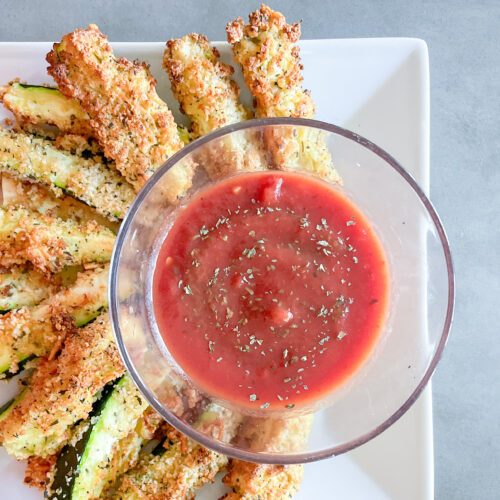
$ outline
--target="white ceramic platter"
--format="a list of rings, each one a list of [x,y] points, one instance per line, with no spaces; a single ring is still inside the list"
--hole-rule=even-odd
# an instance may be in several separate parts
[[[355,131],[388,151],[413,175],[427,193],[429,189],[429,82],[427,46],[423,41],[415,39],[392,38],[388,39],[314,40],[300,42],[306,88],[310,88],[317,107],[317,118]],[[316,499],[371,500],[428,500],[433,498],[433,448],[431,390],[429,386],[409,411],[389,429],[367,444],[342,456],[307,465],[303,483],[296,500]],[[18,77],[27,83],[39,84],[51,82],[46,73],[45,55],[50,49],[50,43],[0,43],[0,85]],[[169,89],[169,81],[160,67],[164,43],[113,43],[115,52],[130,59],[137,58],[148,62],[158,82],[158,92],[172,108],[177,119],[184,123]],[[0,471],[1,497],[13,500],[40,500],[43,494],[23,485],[23,465],[12,459],[0,449]],[[225,489],[217,483],[203,489],[197,496],[200,500],[218,499]],[[0,386],[0,405],[17,392],[15,382]],[[231,63],[230,51],[226,43],[216,43],[224,61]],[[245,102],[251,102],[248,91],[244,89],[241,96]],[[236,72],[237,81],[242,84],[241,73]],[[0,109],[0,120],[8,116]]]

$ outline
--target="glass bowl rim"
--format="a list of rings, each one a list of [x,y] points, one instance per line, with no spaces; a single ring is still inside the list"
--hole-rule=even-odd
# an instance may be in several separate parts
[[[169,423],[190,438],[204,446],[218,452],[241,460],[266,464],[281,464],[286,465],[312,462],[343,454],[373,439],[397,421],[414,403],[425,388],[441,357],[448,338],[453,318],[455,294],[455,285],[453,261],[447,236],[438,214],[430,200],[411,174],[407,172],[395,158],[371,141],[360,135],[342,127],[318,120],[300,118],[280,117],[254,119],[225,126],[195,140],[185,146],[166,161],[153,175],[137,195],[120,226],[111,258],[108,291],[108,298],[111,323],[118,349],[128,373],[149,404]],[[372,430],[348,442],[318,451],[292,454],[262,453],[240,450],[213,440],[183,422],[160,403],[142,380],[129,356],[121,334],[118,310],[117,282],[118,268],[121,252],[128,229],[138,209],[144,199],[168,170],[174,165],[201,146],[218,138],[238,131],[271,125],[277,126],[284,125],[303,126],[323,130],[356,142],[381,158],[403,177],[414,191],[426,209],[437,231],[443,250],[446,264],[448,285],[448,298],[446,315],[440,339],[429,365],[418,385],[399,409]]]

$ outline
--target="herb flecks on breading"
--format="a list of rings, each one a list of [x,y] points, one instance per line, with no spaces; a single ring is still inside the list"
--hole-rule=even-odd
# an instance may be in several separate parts
[[[114,160],[118,169],[138,191],[157,168],[183,146],[171,112],[163,101],[158,96],[155,89],[156,82],[145,63],[139,64],[130,62],[124,58],[116,58],[106,37],[101,33],[96,25],[89,25],[87,30],[79,29],[64,36],[61,43],[56,43],[47,57],[49,64],[48,72],[53,77],[62,93],[68,97],[75,98],[91,117],[90,124],[107,158]]]
[[[74,283],[49,297],[36,306],[24,307],[10,311],[0,317],[0,373],[8,372],[12,374],[17,372],[18,364],[34,356],[44,356],[49,354],[54,348],[58,348],[68,329],[84,325],[98,316],[100,312],[107,308],[107,289],[108,265],[80,273]]]
[[[115,220],[123,218],[135,196],[132,186],[125,181],[121,175],[110,167],[92,159],[87,159],[56,148],[53,142],[24,133],[0,128],[0,170],[8,172],[24,179],[28,178],[44,184],[58,197],[64,192],[78,199],[95,208],[100,214]]]
[[[28,390],[9,414],[0,424],[0,438],[7,452],[19,459],[35,456],[47,457],[59,451],[72,437],[72,427],[79,421],[87,418],[102,387],[122,374],[124,370],[114,342],[108,315],[104,314],[89,325],[77,331],[69,332],[63,345],[60,355],[52,359],[44,359],[35,371]]]
[[[31,262],[35,268],[44,273],[51,273],[58,272],[66,266],[77,265],[92,262],[106,262],[110,260],[115,238],[114,233],[109,229],[103,227],[92,221],[80,225],[70,220],[63,220],[41,215],[37,212],[20,207],[0,208],[0,264],[5,267]]]
[[[314,118],[315,106],[309,91],[303,89],[299,49],[296,43],[300,37],[300,23],[289,25],[282,14],[262,5],[260,9],[250,14],[247,26],[241,17],[226,26],[228,42],[232,45],[234,60],[241,65],[246,83],[255,99],[257,117],[285,117]],[[264,141],[271,154],[273,167],[282,170],[294,170],[310,172],[334,182],[340,182],[340,177],[333,165],[323,131],[296,126],[287,128],[279,127],[265,129]]]
[[[191,119],[193,133],[197,137],[207,134],[216,129],[226,125],[243,121],[251,117],[251,113],[238,102],[239,88],[235,81],[231,79],[234,69],[219,60],[219,53],[215,48],[211,48],[208,40],[205,36],[193,33],[181,38],[168,41],[163,60],[163,65],[169,76],[174,95],[180,104],[181,110]]]
[[[249,24],[245,25],[242,18],[238,18],[226,27],[229,42],[233,47],[234,60],[241,65],[246,82],[256,101],[256,112],[258,117],[292,117],[313,118],[315,111],[315,107],[309,92],[302,88],[301,66],[299,60],[299,48],[295,45],[300,37],[300,23],[289,25],[282,14],[262,4],[261,9],[249,14]]]

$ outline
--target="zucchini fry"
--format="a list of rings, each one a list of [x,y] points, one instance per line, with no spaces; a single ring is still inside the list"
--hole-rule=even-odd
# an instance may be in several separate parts
[[[299,48],[295,45],[300,37],[300,23],[289,25],[282,14],[274,11],[263,4],[260,9],[250,14],[248,26],[240,17],[227,25],[226,29],[228,42],[232,45],[234,60],[241,65],[246,83],[255,99],[257,117],[289,117],[314,118],[315,106],[309,92],[303,89],[302,84],[303,78],[301,72],[302,67],[299,60]],[[306,170],[334,182],[340,182],[340,178],[332,163],[331,157],[323,136],[319,131],[298,127],[288,130],[279,127],[269,131],[265,138],[266,144],[272,153],[274,166],[281,170]]]
[[[75,445],[69,445],[62,450],[55,468],[54,478],[48,498],[70,498],[74,500],[86,500],[92,498],[103,498],[102,493],[129,464],[136,461],[143,438],[141,432],[151,439],[153,432],[144,429],[144,418],[148,405],[128,375],[124,375],[116,384],[107,398],[99,404],[100,408],[91,418],[89,428]],[[159,425],[160,418],[157,414],[151,415],[150,409],[147,417],[155,419]],[[76,463],[69,465],[73,460],[76,451]]]
[[[30,268],[17,266],[0,273],[0,312],[4,312],[25,306],[32,306],[39,303],[53,293],[58,288],[52,280],[47,278],[44,274]]]
[[[196,490],[208,482],[213,482],[215,475],[227,465],[228,457],[209,450],[196,443],[166,424],[167,430],[167,438],[163,445],[165,450],[158,454],[146,454],[140,460],[137,466],[126,473],[122,478],[121,485],[117,494],[113,498],[117,500],[136,500],[153,498],[175,500],[181,500],[194,498]],[[216,405],[209,405],[200,417],[196,425],[205,433],[210,431],[213,436],[227,442],[235,434],[240,422],[230,411]]]
[[[59,451],[72,438],[72,427],[79,421],[87,418],[100,390],[109,382],[123,374],[124,369],[114,342],[108,315],[104,313],[89,325],[77,331],[69,332],[58,357],[44,359],[36,369],[28,389],[0,425],[0,438],[8,453],[20,459],[36,456],[46,457]]]
[[[59,150],[50,141],[25,134],[0,128],[0,170],[11,173],[22,178],[30,178],[45,185],[57,196],[61,196],[63,191],[77,199],[93,207],[101,214],[114,220],[123,218],[135,196],[133,188],[115,171],[104,164]]]
[[[204,448],[172,429],[169,435],[168,447],[164,453],[159,456],[149,456],[140,460],[139,465],[124,476],[122,482],[119,493],[111,498],[123,500],[132,500],[156,498],[167,498],[171,500],[183,500],[189,498],[194,498],[195,491],[207,482],[212,481],[221,468],[225,466],[228,460],[225,456]]]
[[[63,267],[94,262],[106,262],[110,260],[115,238],[114,232],[91,221],[81,225],[69,220],[65,221],[41,215],[37,212],[31,211],[21,207],[9,207],[5,209],[0,207],[0,263],[5,267],[31,262],[35,268],[42,272],[51,273],[60,271]]]
[[[313,118],[315,113],[315,106],[309,92],[302,88],[301,66],[299,60],[299,50],[295,43],[300,39],[300,23],[289,25],[282,14],[274,11],[263,4],[260,9],[250,14],[249,19],[249,24],[245,25],[241,17],[226,26],[228,42],[232,45],[234,59],[242,68],[246,83],[255,99],[257,117],[290,117]]]
[[[192,120],[192,130],[195,137],[199,137],[226,125],[243,121],[251,117],[251,112],[238,103],[239,88],[235,81],[231,79],[234,69],[218,60],[220,56],[216,48],[211,48],[208,39],[202,35],[192,33],[180,39],[174,39],[167,42],[167,47],[164,53],[163,65],[170,79],[174,96],[180,104],[182,111]]]
[[[54,48],[47,56],[49,74],[53,77],[62,93],[67,97],[76,99],[84,110],[91,116],[90,124],[107,158],[115,161],[117,168],[138,191],[157,168],[183,146],[171,112],[167,106],[158,96],[155,89],[155,80],[150,73],[146,64],[138,64],[132,63],[123,58],[115,58],[111,46],[96,25],[89,25],[87,30],[80,29],[64,36],[61,42],[54,44]]]
[[[182,38],[168,41],[163,60],[163,65],[169,76],[174,95],[180,104],[180,109],[191,119],[193,135],[199,137],[223,126],[250,119],[253,114],[238,103],[239,87],[231,78],[234,69],[218,60],[219,54],[215,48],[211,48],[208,39],[202,35],[192,33]],[[224,177],[237,170],[254,170],[263,169],[265,164],[257,147],[258,142],[247,133],[242,132],[236,137],[225,137],[212,146],[213,151],[197,159],[213,180]]]
[[[65,195],[57,197],[46,187],[37,183],[20,179],[10,174],[4,172],[1,179],[2,207],[15,206],[22,206],[30,210],[39,212],[40,214],[65,220],[72,220],[79,224],[84,224],[90,221],[94,221],[101,225],[109,228],[116,234],[119,228],[119,223],[110,221],[109,218],[100,215],[96,210],[72,197]]]
[[[228,472],[222,480],[224,484],[233,490],[221,498],[221,500],[283,500],[292,498],[298,490],[303,477],[304,469],[303,465],[267,465],[244,462],[239,460],[231,459],[228,466]]]
[[[82,109],[78,102],[74,99],[68,99],[56,88],[32,85],[26,85],[16,82],[11,82],[8,86],[0,87],[0,102],[13,113],[20,127],[27,123],[33,125],[52,125],[57,127],[60,132],[70,132],[88,137],[93,133],[89,123],[89,116]]]
[[[232,459],[229,462],[228,473],[223,479],[223,483],[232,489],[232,492],[224,496],[223,500],[265,500],[286,499],[290,498],[297,492],[303,476],[303,465],[284,466],[280,465],[265,465],[245,462],[240,460]],[[240,429],[239,438],[249,443],[249,448],[255,451],[278,452],[297,452],[302,450],[309,436],[312,423],[313,415],[308,415],[286,419],[249,419]]]
[[[24,361],[34,356],[43,356],[49,354],[53,348],[59,347],[59,342],[64,336],[67,328],[82,326],[91,321],[103,310],[107,308],[107,288],[108,266],[86,271],[80,274],[71,286],[46,299],[38,305],[11,311],[0,317],[0,374],[7,372],[11,374],[18,372],[18,365]]]

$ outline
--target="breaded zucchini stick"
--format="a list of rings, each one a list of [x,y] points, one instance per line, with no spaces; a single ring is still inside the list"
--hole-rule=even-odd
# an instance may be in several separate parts
[[[202,35],[193,33],[182,38],[168,41],[163,60],[163,65],[169,76],[174,95],[180,104],[180,109],[191,119],[193,134],[197,138],[221,127],[243,121],[252,117],[252,113],[238,102],[239,88],[235,81],[231,79],[234,69],[218,60],[219,52],[210,46],[208,39]],[[226,137],[220,140],[218,144],[213,144],[210,152],[205,156],[197,159],[213,180],[224,177],[236,170],[254,170],[266,168],[257,145],[259,143],[246,132],[240,132],[239,136]]]
[[[231,459],[228,466],[228,473],[222,480],[224,484],[233,490],[221,498],[221,500],[283,500],[292,498],[298,490],[303,477],[304,469],[303,465],[266,465],[244,462],[239,460]]]
[[[40,272],[25,266],[16,266],[6,270],[0,271],[0,312],[4,312],[25,306],[32,306],[39,303],[57,290],[56,283]]]
[[[0,439],[7,452],[20,460],[34,455],[44,457],[54,454],[72,438],[72,427],[79,421],[87,418],[102,387],[122,374],[124,370],[114,342],[108,315],[104,313],[92,323],[76,332],[69,332],[60,354],[57,358],[43,360],[35,371],[28,390],[4,420],[0,422]]]
[[[113,498],[123,500],[133,500],[159,498],[173,500],[181,500],[194,498],[196,490],[208,481],[212,482],[215,476],[227,462],[227,457],[207,449],[190,440],[185,436],[172,428],[168,435],[165,452],[158,456],[148,455],[144,456],[136,467],[123,476],[119,491]]]
[[[45,185],[54,192],[56,196],[61,196],[63,191],[72,196],[93,207],[101,214],[114,220],[123,218],[135,196],[133,188],[115,171],[104,164],[59,150],[50,141],[27,134],[0,128],[0,170],[13,174],[25,179],[32,179]]]
[[[199,137],[226,125],[243,121],[251,117],[251,112],[243,107],[238,101],[239,88],[235,81],[231,79],[234,69],[218,60],[220,56],[216,48],[211,48],[208,39],[202,35],[193,33],[181,38],[168,41],[163,60],[163,65],[169,76],[174,96],[180,104],[181,111],[189,117],[192,123],[192,130],[195,137]]]
[[[49,74],[53,77],[64,96],[77,99],[83,109],[91,116],[90,124],[107,158],[114,160],[117,168],[138,191],[157,168],[183,146],[171,112],[167,106],[158,96],[155,89],[155,80],[150,73],[146,64],[134,64],[123,58],[116,59],[106,37],[101,33],[96,25],[89,25],[87,30],[79,29],[64,36],[61,42],[54,44],[54,48],[47,56]]]
[[[27,123],[33,125],[52,125],[57,127],[60,132],[69,132],[87,137],[91,136],[92,132],[89,122],[89,116],[75,99],[68,99],[56,88],[32,85],[25,85],[14,81],[8,85],[0,88],[0,100],[8,110],[13,113],[19,126],[22,126]]]
[[[123,500],[133,500],[153,498],[175,500],[181,500],[194,498],[196,490],[208,482],[212,482],[216,474],[225,467],[228,461],[228,457],[209,450],[191,440],[165,423],[167,430],[167,438],[163,445],[165,449],[161,454],[148,454],[144,455],[137,466],[122,477],[122,483],[118,494],[112,498]],[[215,404],[210,404],[204,411],[195,425],[203,434],[211,434],[214,438],[227,442],[234,436],[241,420],[231,412]]]
[[[9,206],[22,206],[30,210],[37,211],[43,215],[66,220],[70,219],[79,224],[84,224],[90,221],[94,221],[103,226],[106,226],[117,234],[119,227],[119,223],[110,221],[109,218],[103,216],[94,209],[87,205],[70,196],[64,195],[57,197],[46,187],[37,183],[20,179],[13,175],[5,172],[1,174],[1,186],[2,202],[1,206],[5,208]]]
[[[82,326],[91,321],[103,310],[107,308],[107,289],[108,265],[100,268],[89,270],[79,274],[75,282],[70,286],[49,297],[36,306],[29,306],[8,312],[0,317],[0,374],[5,372],[16,373],[19,363],[33,356],[43,356],[49,354],[53,348],[59,347],[59,342],[65,335],[67,328]]]
[[[4,267],[31,262],[35,268],[42,272],[49,273],[58,272],[66,266],[78,265],[93,262],[106,262],[110,260],[116,235],[110,229],[102,227],[93,221],[80,225],[70,220],[55,219],[24,208],[25,207],[15,207],[0,208],[0,264]]]
[[[227,25],[226,29],[228,41],[232,46],[234,59],[242,68],[246,83],[255,99],[257,117],[290,117],[313,118],[315,113],[315,106],[309,92],[302,88],[302,82],[301,67],[299,59],[299,48],[295,45],[300,37],[300,23],[289,25],[282,14],[271,9],[262,3],[261,9],[249,14],[249,24],[245,25],[242,18],[238,18]]]
[[[234,491],[225,496],[223,500],[234,500],[238,499],[251,500],[265,500],[286,499],[290,498],[297,492],[303,476],[303,465],[282,466],[257,464],[231,459],[229,463],[228,474],[223,478],[223,482]],[[239,438],[247,442],[250,450],[260,452],[298,452],[303,449],[311,430],[313,415],[307,415],[285,419],[251,419],[241,426]]]
[[[241,65],[246,83],[255,99],[257,117],[287,117],[314,118],[315,106],[309,92],[303,89],[299,49],[296,44],[300,36],[300,23],[289,25],[282,14],[262,4],[260,9],[250,14],[248,26],[240,17],[227,25],[226,29],[228,41],[232,46],[235,61]],[[273,155],[274,167],[283,170],[307,170],[327,179],[338,182],[340,178],[332,164],[331,157],[322,135],[319,131],[299,127],[290,131],[280,128],[269,130],[266,136],[266,143]]]

